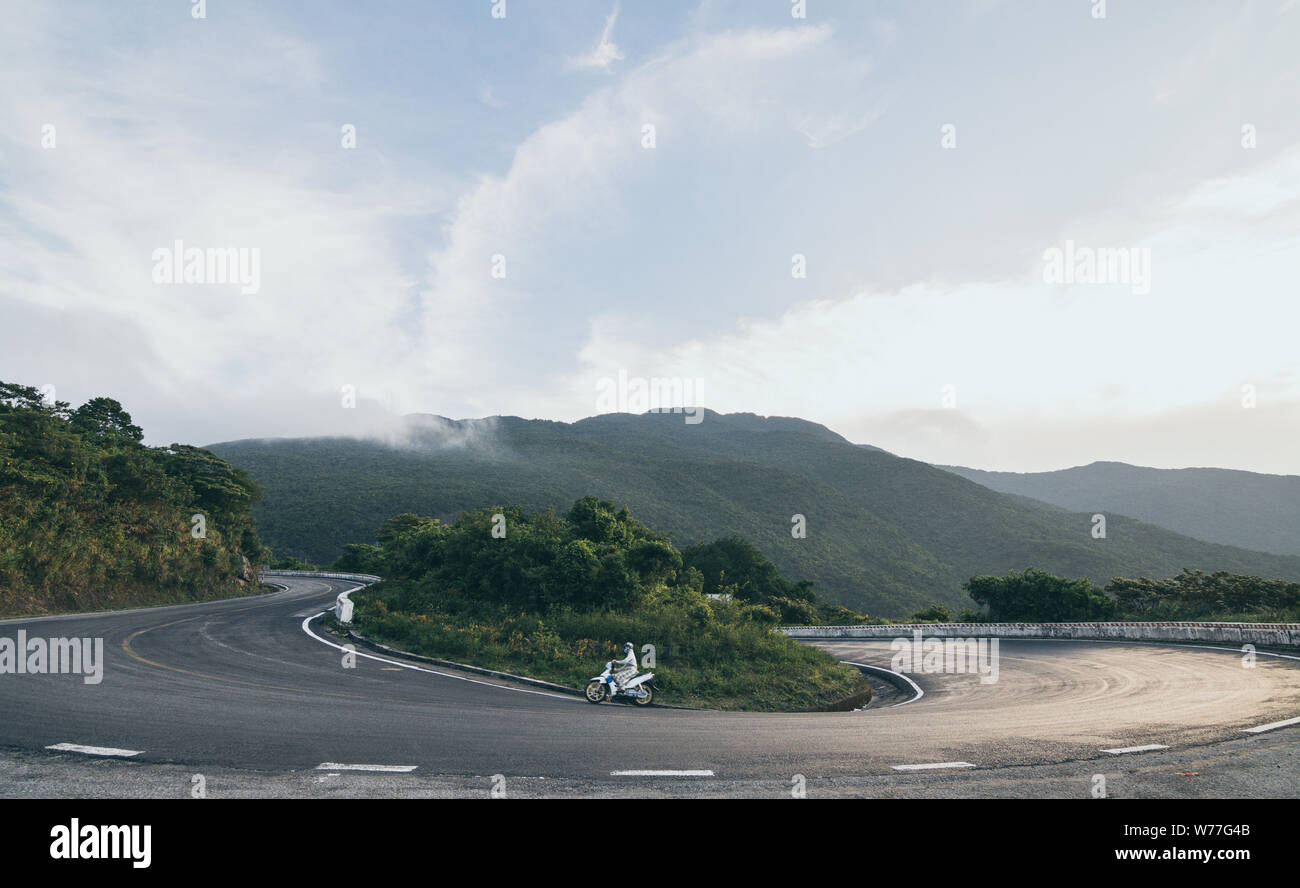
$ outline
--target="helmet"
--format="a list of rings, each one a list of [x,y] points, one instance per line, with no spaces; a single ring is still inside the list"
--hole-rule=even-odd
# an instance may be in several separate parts
[[[623,649],[625,653],[629,653],[633,651],[633,644],[629,642],[624,644]]]

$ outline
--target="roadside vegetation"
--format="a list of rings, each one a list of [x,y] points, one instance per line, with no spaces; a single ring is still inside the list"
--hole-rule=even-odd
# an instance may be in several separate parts
[[[0,381],[0,616],[83,611],[195,601],[257,591],[256,566],[267,556],[250,513],[260,490],[248,475],[203,449],[179,444],[163,447],[144,446],[142,431],[115,399],[95,398],[73,410],[68,402],[46,400],[39,389]],[[196,536],[195,515],[202,515],[202,536]]]
[[[975,576],[964,586],[981,611],[963,611],[954,622],[1178,621],[1257,622],[1300,622],[1300,583],[1218,571],[1211,573],[1185,569],[1173,578],[1115,578],[1102,588],[1085,579],[1067,579],[1032,567],[1002,576]],[[947,622],[947,609],[936,605],[913,616],[914,622]]]
[[[787,583],[756,549],[736,539],[680,552],[667,539],[608,502],[585,496],[564,515],[506,507],[469,511],[450,524],[408,513],[389,519],[377,530],[377,545],[348,545],[334,569],[373,573],[387,580],[353,596],[355,624],[363,635],[408,651],[580,687],[630,640],[644,661],[644,645],[653,645],[655,681],[662,702],[727,709],[774,710],[821,710],[868,687],[858,671],[838,663],[830,655],[775,633],[786,601],[815,602],[809,585]]]

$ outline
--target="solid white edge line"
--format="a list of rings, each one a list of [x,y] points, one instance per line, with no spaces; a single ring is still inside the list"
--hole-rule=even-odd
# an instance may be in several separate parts
[[[961,768],[974,768],[974,764],[962,761],[956,762],[931,763],[921,764],[899,765],[892,766],[892,770],[903,771],[929,770],[938,769]]]
[[[912,698],[883,708],[892,708],[912,703],[920,699],[924,696],[924,691],[914,681],[904,674],[880,667],[869,664],[858,663],[851,661],[840,661],[841,663],[875,670],[897,676],[902,678],[910,684],[916,693]]]
[[[1248,733],[1260,733],[1284,727],[1300,724],[1300,717],[1294,718],[1244,729],[1243,730]]]
[[[457,675],[385,658],[358,650],[349,651],[342,646],[321,637],[310,630],[309,622],[329,612],[322,611],[304,619],[301,625],[304,632],[317,641],[341,651],[403,668],[514,692],[554,698],[577,703],[585,702],[582,698],[528,689],[516,688]]]
[[[393,773],[408,773],[415,770],[418,766],[414,765],[386,765],[352,764],[325,762],[316,766],[316,770],[337,771],[359,771]]]
[[[715,773],[711,770],[619,770],[610,772],[611,776],[636,776],[659,777],[713,777]]]
[[[64,742],[57,744],[46,746],[45,749],[49,750],[80,753],[89,755],[121,757],[131,757],[141,754],[142,750],[133,750],[103,747],[88,746]]]
[[[1161,750],[1170,748],[1169,746],[1160,744],[1148,744],[1146,745],[1118,748],[1102,749],[1101,751],[1114,755],[1122,754],[1143,752]]]

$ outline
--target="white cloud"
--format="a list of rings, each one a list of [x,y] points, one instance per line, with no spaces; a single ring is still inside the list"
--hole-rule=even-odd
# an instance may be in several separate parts
[[[423,341],[439,343],[423,376],[444,390],[457,389],[475,411],[514,410],[531,415],[541,387],[566,367],[551,367],[552,377],[540,376],[536,367],[522,371],[516,354],[528,339],[585,328],[590,308],[538,284],[555,260],[618,225],[631,209],[622,203],[626,190],[657,175],[657,165],[688,150],[706,157],[717,150],[718,132],[741,144],[761,139],[769,132],[818,133],[821,140],[842,140],[876,110],[863,111],[855,94],[870,73],[864,66],[846,81],[840,57],[827,46],[832,30],[824,26],[725,33],[689,39],[587,98],[573,114],[540,128],[520,144],[505,175],[487,177],[459,201],[440,248],[430,256],[430,287],[422,293]],[[662,134],[655,150],[641,146],[642,125],[652,121]],[[492,256],[505,257],[505,279],[491,277]]]
[[[1208,181],[1196,188],[1180,205],[1181,209],[1196,211],[1206,210],[1241,217],[1263,217],[1288,208],[1294,215],[1300,208],[1300,150],[1279,156],[1251,175],[1224,177]]]
[[[590,52],[567,59],[568,67],[578,69],[593,69],[608,70],[611,64],[624,58],[623,54],[612,38],[614,26],[619,13],[619,4],[615,3],[614,8],[607,18],[598,43]]]
[[[408,307],[415,289],[387,235],[393,221],[428,209],[442,185],[394,179],[372,164],[366,185],[332,191],[314,184],[326,169],[365,161],[342,150],[337,125],[317,129],[319,147],[280,148],[273,131],[223,128],[228,117],[257,118],[265,106],[255,99],[269,82],[300,97],[318,89],[323,68],[310,44],[250,28],[255,64],[233,66],[222,44],[164,40],[136,55],[109,52],[68,65],[69,48],[54,29],[31,28],[22,42],[5,40],[2,48],[26,75],[26,89],[5,91],[0,116],[13,123],[5,149],[10,168],[3,194],[8,211],[0,218],[0,294],[7,316],[28,319],[33,327],[6,330],[0,377],[25,382],[34,373],[72,399],[111,394],[133,406],[154,434],[226,437],[240,433],[323,430],[349,420],[335,411],[303,411],[307,395],[324,396],[349,382],[373,393],[401,388],[406,353],[415,348],[395,322]],[[152,251],[178,240],[199,247],[243,247],[261,250],[261,291],[243,295],[238,285],[158,285],[151,282]],[[56,125],[57,147],[41,149],[41,126]],[[59,331],[80,329],[78,347],[65,347]],[[93,337],[87,320],[113,335]],[[218,84],[205,77],[214,69],[225,72]],[[158,69],[178,73],[178,80],[157,77]],[[92,79],[79,69],[82,64],[97,69]]]
[[[616,366],[640,376],[702,378],[709,408],[721,411],[752,411],[812,418],[860,441],[930,462],[979,462],[989,467],[1033,471],[1109,457],[1155,465],[1238,465],[1273,472],[1300,472],[1293,443],[1300,426],[1300,360],[1293,348],[1294,331],[1300,328],[1300,304],[1293,295],[1300,231],[1292,221],[1266,228],[1216,216],[1187,215],[1182,208],[1200,205],[1199,198],[1180,203],[1137,245],[1153,251],[1153,292],[1136,297],[1128,286],[1049,286],[1036,265],[1012,282],[947,287],[919,284],[894,292],[861,292],[842,300],[815,299],[794,306],[777,319],[742,322],[736,328],[667,345],[655,344],[611,315],[595,321],[581,353],[582,369],[569,375],[549,410],[582,414],[598,380]],[[1277,164],[1212,185],[1213,194],[1256,195],[1300,167],[1300,150]],[[1241,408],[1241,385],[1256,386],[1260,411]],[[957,410],[940,407],[945,385],[956,386]],[[1197,420],[1206,422],[1205,434],[1188,434]]]
[[[3,149],[15,162],[0,246],[0,299],[49,330],[62,318],[95,319],[118,335],[87,350],[52,349],[20,331],[6,341],[0,377],[24,381],[33,373],[75,399],[106,393],[120,396],[154,434],[196,440],[356,429],[357,415],[338,408],[340,385],[356,385],[361,397],[393,411],[529,412],[553,378],[517,347],[551,334],[540,323],[581,336],[589,310],[536,285],[560,250],[617,223],[624,188],[653,174],[657,161],[640,146],[640,128],[649,119],[664,129],[663,157],[679,156],[686,136],[698,147],[719,124],[741,140],[772,130],[841,133],[853,110],[819,87],[842,85],[826,27],[695,35],[588,97],[572,114],[541,127],[520,144],[506,173],[482,178],[449,207],[423,290],[391,237],[394,225],[438,211],[447,189],[441,180],[396,176],[370,152],[341,150],[336,123],[322,128],[312,117],[295,123],[317,128],[319,147],[278,148],[275,133],[249,129],[248,116],[268,112],[267,122],[329,88],[327,70],[309,43],[246,27],[264,44],[253,67],[227,64],[222,45],[166,39],[135,57],[111,52],[83,62],[94,78],[62,61],[72,50],[53,29],[34,26],[4,45],[34,88],[6,93],[4,116],[16,122]],[[158,286],[151,282],[152,252],[179,239],[190,245],[260,249],[263,287],[254,295],[221,285]],[[54,117],[59,147],[43,153],[37,145],[41,124]],[[490,275],[493,255],[505,255],[508,278],[496,281]],[[200,73],[220,67],[229,72],[219,85],[207,84]],[[119,342],[146,343],[124,356]]]
[[[961,55],[964,77],[943,62],[948,46],[914,69],[896,54],[918,27],[866,21],[849,37],[827,25],[745,28],[735,9],[691,17],[689,34],[640,64],[618,66],[615,5],[594,48],[573,64],[610,73],[593,92],[556,103],[569,110],[519,134],[529,91],[505,69],[491,73],[514,114],[487,114],[501,103],[479,74],[463,78],[464,113],[489,125],[454,145],[482,173],[467,183],[440,171],[447,159],[431,144],[428,163],[393,162],[378,147],[415,107],[341,92],[333,48],[245,23],[238,59],[200,24],[133,47],[72,41],[55,14],[24,7],[0,34],[5,71],[21,71],[23,88],[1,94],[0,185],[0,378],[59,385],[61,397],[120,396],[155,435],[192,440],[364,430],[390,412],[435,411],[458,416],[507,413],[571,420],[596,412],[596,380],[626,368],[632,375],[702,377],[709,408],[807,416],[862,441],[929,460],[1031,470],[1102,457],[1164,464],[1183,460],[1297,471],[1278,412],[1300,402],[1300,372],[1293,346],[1300,154],[1273,154],[1289,135],[1285,89],[1257,85],[1241,54],[1259,55],[1249,15],[1185,52],[1164,54],[1088,94],[1133,148],[1094,119],[1062,140],[1052,129],[1080,112],[1055,100],[1051,82],[1004,108],[1007,82],[981,79],[981,57]],[[232,286],[159,287],[149,282],[151,250],[179,238],[198,246],[248,246],[262,250],[262,292],[246,296]],[[1095,247],[1150,247],[1153,292],[1136,298],[1129,288],[1045,287],[1037,257],[1066,238]],[[1185,110],[1183,96],[1212,88],[1224,71],[1239,76],[1224,90],[1250,92],[1261,137],[1259,152],[1194,147],[1233,144],[1242,121]],[[1258,385],[1265,435],[1240,444],[1241,460],[1230,459],[1232,406],[1243,383]],[[937,126],[951,118],[961,125],[960,149],[941,151]],[[795,249],[809,253],[810,279],[791,283],[788,262]],[[356,120],[362,150],[340,150],[337,126]],[[356,384],[363,409],[339,409],[340,385]],[[939,411],[942,385],[957,385],[959,410]],[[40,126],[58,124],[58,148],[39,149]],[[1157,108],[1137,82],[1169,91]],[[495,254],[505,256],[507,278],[491,277]],[[644,125],[656,126],[657,147],[642,147]],[[548,72],[560,50],[537,48]],[[586,81],[553,72],[571,90]],[[515,148],[498,167],[500,140]]]

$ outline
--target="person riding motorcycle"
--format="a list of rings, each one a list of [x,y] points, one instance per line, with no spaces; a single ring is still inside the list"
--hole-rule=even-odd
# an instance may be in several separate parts
[[[638,670],[638,666],[634,648],[632,643],[628,642],[623,645],[623,659],[611,660],[611,666],[619,668],[611,674],[615,684],[615,693],[621,692],[625,682],[636,676]]]

